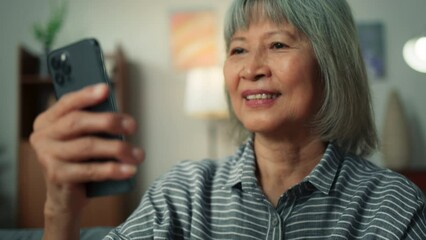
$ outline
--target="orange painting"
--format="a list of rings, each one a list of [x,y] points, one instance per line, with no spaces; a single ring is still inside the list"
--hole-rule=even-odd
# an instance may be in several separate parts
[[[217,36],[217,25],[215,15],[210,11],[190,11],[186,12],[174,12],[171,17],[170,21],[171,31],[171,42],[170,40],[172,54],[173,64],[177,69],[183,70],[187,70],[192,68],[213,66],[217,64],[218,55]]]

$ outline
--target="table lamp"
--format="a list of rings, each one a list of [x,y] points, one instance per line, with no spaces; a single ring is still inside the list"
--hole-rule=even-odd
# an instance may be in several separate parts
[[[185,99],[184,108],[187,115],[199,119],[207,120],[209,124],[208,133],[208,149],[210,157],[217,158],[217,125],[219,121],[228,118],[228,109],[226,101],[224,82],[223,73],[221,67],[209,67],[205,68],[198,68],[190,69],[187,76],[186,83]]]

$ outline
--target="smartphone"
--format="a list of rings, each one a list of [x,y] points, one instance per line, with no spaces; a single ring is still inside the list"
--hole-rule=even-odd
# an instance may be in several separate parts
[[[47,57],[49,73],[51,77],[57,99],[70,92],[76,91],[88,86],[100,83],[104,83],[108,85],[110,89],[108,98],[100,104],[85,109],[85,110],[95,112],[117,112],[116,103],[111,83],[107,74],[103,58],[103,54],[99,42],[95,39],[84,39],[61,48],[54,50],[49,53]],[[127,180],[112,180],[101,182],[90,182],[86,184],[86,193],[88,197],[93,197],[111,195],[125,193],[131,191],[134,185],[135,177]],[[96,136],[111,139],[116,139],[124,141],[124,136],[120,135],[114,135],[103,133],[97,133]],[[88,161],[118,161],[115,159],[92,159]]]

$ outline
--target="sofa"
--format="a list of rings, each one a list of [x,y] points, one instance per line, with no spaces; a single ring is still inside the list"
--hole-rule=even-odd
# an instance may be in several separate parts
[[[0,240],[38,240],[42,239],[43,231],[42,229],[0,229]],[[80,240],[92,240],[103,239],[104,235],[105,237],[111,229],[110,227],[94,227],[92,228],[85,228],[81,230],[80,235]]]

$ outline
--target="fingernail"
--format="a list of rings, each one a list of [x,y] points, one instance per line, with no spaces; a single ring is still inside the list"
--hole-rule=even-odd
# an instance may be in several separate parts
[[[143,155],[144,157],[143,151],[138,148],[133,148],[132,153],[135,158],[140,161],[144,160],[143,159]]]
[[[105,84],[101,83],[94,85],[93,92],[94,96],[98,97],[99,96],[103,95],[104,93]]]
[[[120,171],[125,174],[129,174],[132,175],[136,173],[137,169],[137,167],[133,165],[121,165],[120,167]]]
[[[121,121],[123,122],[121,123],[123,128],[128,131],[130,131],[132,127],[132,121],[127,118],[125,118]]]

